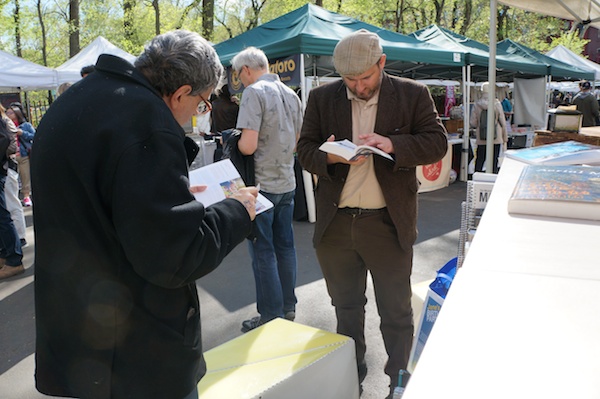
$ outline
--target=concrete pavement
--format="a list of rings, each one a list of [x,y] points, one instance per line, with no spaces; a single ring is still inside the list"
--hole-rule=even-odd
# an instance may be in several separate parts
[[[24,249],[26,272],[22,275],[0,282],[0,398],[5,399],[29,399],[48,398],[36,392],[33,381],[35,340],[35,320],[33,300],[33,254],[34,246],[31,208],[26,208],[26,214],[29,246]],[[247,247],[245,243],[237,247],[215,271],[197,282],[202,310],[203,349],[207,350],[241,335],[241,322],[256,315],[254,283]],[[465,199],[466,183],[457,182],[442,190],[419,194],[419,237],[414,251],[413,284],[418,284],[435,277],[436,271],[457,254],[461,209],[460,204]],[[335,317],[312,246],[313,225],[307,222],[294,222],[298,262],[297,292],[298,300],[296,322],[330,331],[335,331]],[[368,374],[363,384],[364,392],[360,399],[383,399],[387,394],[387,377],[382,373],[386,357],[379,329],[379,322],[371,284],[369,283],[366,326]]]

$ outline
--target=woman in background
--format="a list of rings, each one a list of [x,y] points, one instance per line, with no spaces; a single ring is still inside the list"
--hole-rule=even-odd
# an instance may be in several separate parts
[[[35,133],[34,127],[28,122],[21,109],[21,108],[16,105],[11,105],[11,107],[6,110],[6,114],[17,127],[17,143],[19,150],[17,154],[18,170],[21,181],[21,193],[23,197],[23,205],[27,207],[32,206],[31,195],[30,170],[29,161],[29,157]]]

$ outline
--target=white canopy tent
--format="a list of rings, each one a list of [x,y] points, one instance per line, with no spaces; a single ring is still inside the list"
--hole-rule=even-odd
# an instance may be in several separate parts
[[[12,91],[16,92],[21,91],[53,89],[57,87],[57,71],[34,63],[13,55],[0,50],[0,64],[1,68],[0,79],[0,91]]]
[[[588,59],[582,57],[578,55],[562,45],[558,45],[545,54],[550,57],[560,61],[580,68],[594,71],[595,75],[595,80],[600,82],[600,64],[594,62]]]
[[[600,29],[600,3],[596,0],[499,0],[500,3],[517,8],[563,19],[573,20],[578,24],[585,26],[592,26]]]
[[[58,84],[69,82],[75,82],[81,79],[80,72],[81,68],[88,65],[95,65],[100,54],[110,54],[118,56],[132,63],[135,61],[136,57],[121,49],[116,46],[103,37],[99,36],[76,55],[55,69],[58,71]]]

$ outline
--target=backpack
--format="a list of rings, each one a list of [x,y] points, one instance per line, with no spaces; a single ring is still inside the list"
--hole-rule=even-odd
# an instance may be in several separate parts
[[[221,160],[229,158],[236,168],[247,186],[255,186],[255,176],[254,155],[245,155],[240,152],[238,148],[238,142],[241,136],[241,131],[237,129],[228,129],[222,132],[221,132],[223,143],[223,151]]]
[[[487,126],[488,110],[486,109],[482,109],[479,119],[479,123],[480,139],[483,140],[487,140]],[[496,127],[498,119],[495,110],[494,111],[494,140],[496,139],[497,135],[497,131]]]

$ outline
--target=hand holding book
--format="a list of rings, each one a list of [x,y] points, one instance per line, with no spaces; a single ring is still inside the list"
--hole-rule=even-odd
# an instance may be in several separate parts
[[[246,187],[238,172],[230,159],[225,159],[209,165],[190,171],[189,175],[190,181],[190,188],[196,199],[207,206],[220,201],[226,198],[232,198],[241,202],[247,209],[252,220],[254,219],[255,215],[265,211],[273,207],[273,204],[264,196],[259,193],[258,187]]]
[[[351,163],[364,161],[364,158],[372,154],[376,154],[392,161],[394,160],[389,154],[376,147],[368,145],[357,145],[346,139],[339,141],[333,141],[331,136],[329,141],[327,141],[319,147],[320,150],[340,157],[348,163]]]

